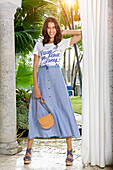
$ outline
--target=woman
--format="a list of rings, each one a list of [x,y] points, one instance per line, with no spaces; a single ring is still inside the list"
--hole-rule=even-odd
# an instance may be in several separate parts
[[[71,46],[82,38],[81,31],[69,30],[61,30],[59,25],[57,19],[53,17],[49,17],[45,20],[42,31],[43,38],[44,39],[37,42],[34,48],[33,55],[34,53],[33,74],[34,86],[32,90],[32,93],[30,101],[29,110],[29,127],[28,144],[25,157],[24,158],[24,163],[31,163],[32,145],[33,141],[35,137],[41,137],[45,138],[54,137],[66,137],[67,147],[67,152],[66,165],[72,165],[73,163],[73,155],[71,137],[79,138],[80,136],[78,127],[75,119],[74,114],[68,93],[67,88],[64,82],[62,74],[60,68],[60,66],[65,49]],[[54,124],[51,128],[47,130],[42,128],[39,123],[37,119],[36,101],[38,101],[38,113],[41,117],[45,111],[38,100],[38,99],[42,97],[46,100],[47,107],[48,106],[53,114],[54,120]],[[62,39],[63,34],[74,34],[76,35],[72,37],[67,39]],[[37,71],[38,65],[40,65],[40,66],[37,73]]]

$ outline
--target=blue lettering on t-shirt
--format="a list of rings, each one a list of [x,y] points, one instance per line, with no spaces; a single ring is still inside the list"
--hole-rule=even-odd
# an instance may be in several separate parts
[[[59,52],[57,51],[59,50],[54,50],[52,53],[52,50],[44,51],[46,50],[41,50],[40,52],[41,56],[49,54],[48,55],[48,57],[59,57],[60,55],[60,53],[57,53],[55,54],[56,51]]]
[[[48,63],[53,62],[57,63],[59,60],[58,61],[59,55],[60,57],[60,52],[57,50],[53,50],[55,51],[50,50],[44,51],[46,50],[42,50],[40,51],[41,59],[42,61],[43,59],[43,64],[46,64],[48,61]],[[56,58],[57,56],[58,58]],[[55,52],[56,52],[56,53],[55,54]]]
[[[41,50],[40,52],[41,56],[52,53],[52,50],[44,51],[46,50]]]
[[[49,59],[48,62],[56,62],[54,63],[58,62],[57,58],[55,59]]]
[[[48,58],[49,57],[44,56],[40,58],[43,60],[44,60]]]

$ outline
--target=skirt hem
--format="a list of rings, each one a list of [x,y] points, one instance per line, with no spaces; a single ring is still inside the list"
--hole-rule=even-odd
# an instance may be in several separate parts
[[[28,139],[39,138],[56,138],[54,137],[61,138],[72,137],[76,139],[79,139],[81,137],[77,137],[70,135],[66,135],[68,136],[47,136],[49,137],[45,136],[35,136],[31,138],[28,137]]]

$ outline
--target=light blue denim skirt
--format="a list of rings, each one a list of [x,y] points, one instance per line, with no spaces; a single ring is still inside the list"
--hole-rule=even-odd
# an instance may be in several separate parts
[[[71,137],[80,138],[80,135],[77,123],[75,118],[73,109],[70,100],[67,88],[63,78],[62,72],[61,71],[59,65],[55,66],[50,66],[44,65],[46,66],[40,66],[38,72],[37,77],[38,85],[40,89],[41,95],[45,100],[48,107],[51,111],[53,115],[54,119],[54,124],[50,129],[46,129],[42,128],[38,121],[36,107],[36,99],[34,96],[34,87],[32,88],[32,92],[30,100],[29,109],[29,131],[28,138],[31,139],[37,137],[47,138],[54,137]],[[49,114],[48,113],[38,100],[38,116],[41,117],[47,114]]]

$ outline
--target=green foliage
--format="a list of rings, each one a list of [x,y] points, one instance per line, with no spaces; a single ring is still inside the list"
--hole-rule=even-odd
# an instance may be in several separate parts
[[[33,73],[32,66],[28,65],[30,64],[25,64],[25,65],[21,63],[19,63],[16,73],[16,87],[19,88],[23,88],[28,89],[32,87],[33,85]]]
[[[23,54],[21,53],[28,54],[29,54],[29,51],[32,51],[34,46],[34,42],[31,35],[27,32],[29,31],[17,31],[19,32],[15,32],[15,43],[17,44],[15,44],[17,48],[16,49],[16,53],[20,53]]]
[[[22,104],[21,105],[17,107],[17,128],[20,129],[28,129],[28,111],[26,106]]]
[[[26,91],[22,89],[16,89],[16,103],[17,119],[17,128],[20,129],[18,128],[23,129],[28,129],[28,118],[29,104],[31,95],[32,94],[28,93],[31,89],[30,89]]]
[[[71,102],[74,112],[75,113],[83,114],[82,113],[82,97],[78,96],[74,96],[74,98],[70,98]]]

